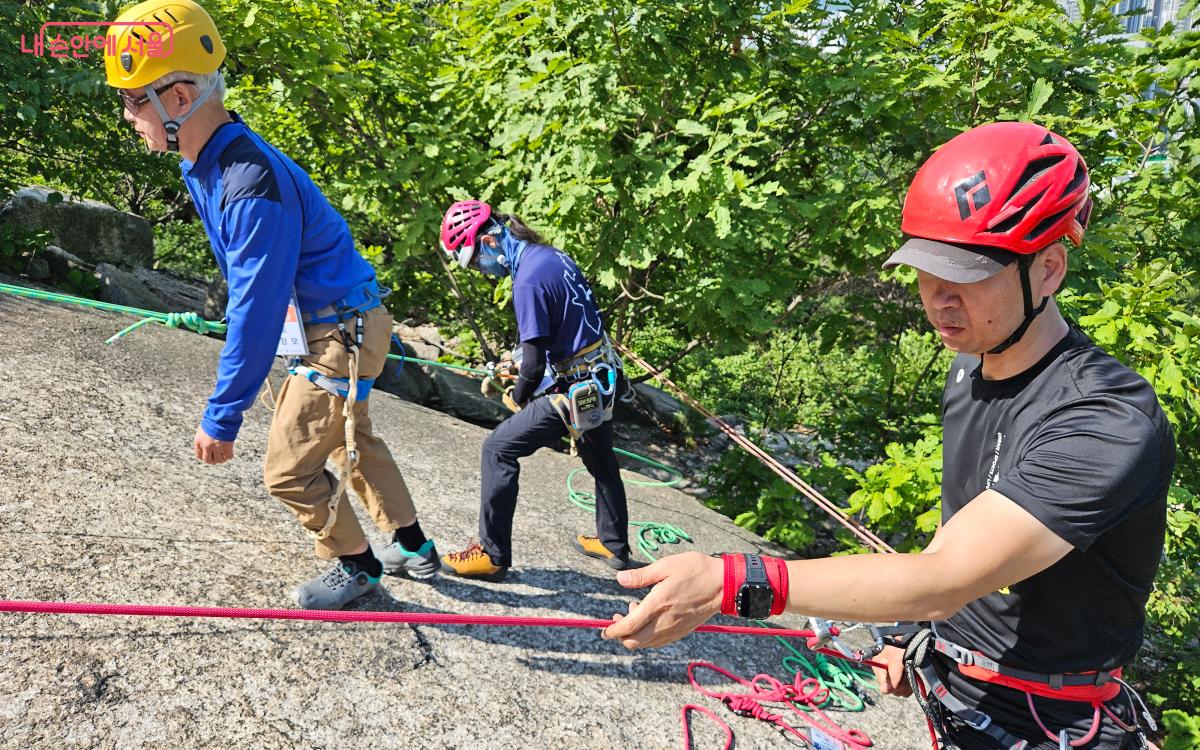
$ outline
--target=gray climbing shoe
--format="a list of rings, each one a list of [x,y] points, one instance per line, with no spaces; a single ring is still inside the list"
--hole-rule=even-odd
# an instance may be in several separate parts
[[[385,572],[393,575],[402,573],[417,579],[430,579],[441,569],[441,563],[433,540],[429,539],[415,552],[408,551],[398,541],[374,550],[376,557],[382,562]]]
[[[351,563],[338,561],[325,572],[298,587],[293,593],[293,599],[299,607],[306,609],[329,610],[341,609],[355,599],[371,592],[379,585],[380,578],[371,576]]]

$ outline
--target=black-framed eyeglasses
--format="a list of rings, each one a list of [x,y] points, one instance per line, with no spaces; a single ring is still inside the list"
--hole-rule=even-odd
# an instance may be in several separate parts
[[[119,89],[118,93],[125,108],[130,114],[135,115],[138,113],[142,106],[149,102],[149,94],[145,94],[139,97],[133,97],[126,89]],[[160,95],[170,89],[178,83],[196,85],[195,81],[185,80],[179,80],[154,89],[155,95]]]

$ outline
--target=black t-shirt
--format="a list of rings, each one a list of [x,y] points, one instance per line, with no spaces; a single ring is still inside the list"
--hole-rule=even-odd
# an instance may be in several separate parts
[[[984,380],[979,358],[959,354],[951,366],[943,396],[944,441],[942,511],[943,523],[982,492],[990,488],[1010,499],[1074,547],[1062,560],[1026,580],[973,601],[946,621],[934,623],[937,634],[1007,666],[1045,674],[1111,669],[1130,662],[1141,644],[1146,604],[1162,552],[1166,520],[1166,496],[1176,457],[1172,430],[1149,383],[1073,329],[1040,361],[1022,374],[1003,380]],[[1024,693],[968,680],[948,669],[951,692],[992,715],[998,724],[1031,740],[1044,737],[1030,716]],[[1090,706],[1038,699],[1039,711],[1049,727],[1090,723]]]

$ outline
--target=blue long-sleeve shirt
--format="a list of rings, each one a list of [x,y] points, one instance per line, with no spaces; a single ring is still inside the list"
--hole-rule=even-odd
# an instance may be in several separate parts
[[[200,427],[213,438],[233,441],[240,429],[243,413],[253,402],[270,369],[279,340],[289,299],[294,288],[302,312],[314,311],[331,304],[374,277],[373,267],[357,253],[347,224],[301,168],[251,130],[235,113],[232,121],[217,128],[193,163],[185,159],[181,165],[184,181],[209,238],[218,265],[229,286],[227,340],[219,361],[216,385],[208,401]]]

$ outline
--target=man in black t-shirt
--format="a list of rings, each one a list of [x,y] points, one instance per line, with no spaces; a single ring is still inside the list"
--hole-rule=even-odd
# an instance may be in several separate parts
[[[889,668],[876,671],[886,692],[909,693],[906,677],[920,675],[931,691],[928,711],[944,746],[972,750],[1057,748],[1064,743],[1087,750],[1122,750],[1140,745],[1134,693],[1119,680],[1119,668],[1131,660],[1142,641],[1146,605],[1162,551],[1168,487],[1175,460],[1174,436],[1149,384],[1068,325],[1053,300],[1067,273],[1066,238],[1080,244],[1090,211],[1086,164],[1066,139],[1032,123],[993,123],[964,132],[939,149],[918,171],[905,200],[902,229],[909,239],[884,265],[915,267],[926,316],[955,357],[943,392],[944,442],[942,525],[922,554],[868,555],[786,562],[782,583],[772,578],[769,597],[786,600],[786,610],[842,621],[930,621],[931,627],[908,655],[892,647],[879,656]],[[753,599],[748,562],[739,582],[737,566],[689,552],[617,576],[628,587],[655,587],[604,633],[631,648],[662,645],[682,636],[728,605],[734,593]]]
[[[983,654],[1008,667],[1046,674],[1113,670],[1132,660],[1141,642],[1145,603],[1159,562],[1165,529],[1166,495],[1175,453],[1170,428],[1148,383],[1094,345],[1078,330],[1069,330],[1034,365],[1009,377],[987,378],[987,359],[962,353],[953,361],[944,391],[943,524],[975,498],[990,490],[1016,504],[1071,548],[1065,556],[1039,573],[975,600],[933,627],[938,636]],[[951,692],[1013,733],[1031,739],[1041,734],[1024,696],[1014,690],[978,682],[939,662],[939,673]],[[1035,699],[1035,709],[1045,725],[1069,729],[1072,740],[1090,731],[1094,708],[1088,703]],[[1125,731],[1108,721],[1099,730],[1106,747],[1122,747]],[[995,745],[959,740],[965,749]],[[1133,719],[1123,705],[1115,710],[1128,722]]]

